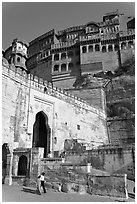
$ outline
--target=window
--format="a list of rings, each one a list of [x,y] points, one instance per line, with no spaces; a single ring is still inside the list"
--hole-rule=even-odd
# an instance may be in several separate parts
[[[115,51],[118,51],[119,49],[119,45],[116,44],[114,47]]]
[[[73,63],[70,62],[68,66],[69,70],[73,67]]]
[[[100,47],[99,44],[96,44],[95,47],[95,51],[100,51]]]
[[[89,45],[88,50],[89,52],[93,52],[93,45]]]
[[[112,45],[108,45],[108,50],[109,52],[113,51],[113,46]]]
[[[66,53],[62,53],[61,55],[61,59],[66,59]]]
[[[54,57],[55,62],[56,61],[59,60],[59,54],[55,54]]]
[[[20,57],[17,57],[17,62],[20,62]]]
[[[106,46],[102,46],[102,51],[103,53],[106,52]]]
[[[50,55],[49,54],[49,51],[46,51],[46,56]]]
[[[80,125],[77,125],[77,130],[80,130]]]
[[[69,52],[68,53],[68,57],[73,57],[73,52],[71,51]]]
[[[86,53],[87,52],[87,48],[88,47],[84,46],[82,48],[82,53]]]
[[[59,70],[59,65],[54,65],[54,70],[52,71],[58,72]]]
[[[126,48],[126,44],[127,43],[123,42],[121,44],[121,49],[125,49]]]
[[[62,64],[61,67],[61,71],[63,71],[61,72],[66,71],[66,64]]]
[[[57,144],[57,137],[54,137],[54,144]]]
[[[45,51],[43,54],[43,57],[45,57]]]
[[[128,47],[131,48],[133,48],[133,41],[129,41],[128,43]]]

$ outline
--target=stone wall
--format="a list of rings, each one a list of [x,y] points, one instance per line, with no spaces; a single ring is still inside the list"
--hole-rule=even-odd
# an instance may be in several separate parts
[[[61,185],[61,191],[65,192],[65,193],[69,192],[70,193],[78,193],[83,194],[88,193],[94,195],[110,196],[115,197],[128,198],[127,191],[127,178],[125,174],[114,174],[110,175],[109,173],[93,169],[92,168],[90,173],[87,173],[87,166],[82,165],[78,164],[74,165],[69,163],[64,163],[62,164],[55,161],[46,161],[42,160],[41,171],[44,171],[46,176],[46,187],[51,189],[58,190],[59,185]]]
[[[53,154],[53,151],[63,151],[65,138],[66,139],[72,138],[77,139],[83,139],[85,145],[88,143],[90,149],[90,145],[96,147],[101,144],[107,144],[108,142],[106,123],[106,117],[105,112],[90,105],[86,102],[79,98],[69,94],[63,90],[53,87],[44,80],[40,78],[35,77],[31,74],[28,74],[20,69],[13,66],[8,67],[8,65],[3,65],[3,131],[3,143],[8,143],[12,144],[13,148],[18,148],[22,147],[27,148],[32,148],[33,131],[33,127],[35,120],[36,115],[38,112],[42,112],[47,115],[48,119],[48,124],[51,130],[50,141],[50,149]]]
[[[129,179],[134,179],[135,175],[135,171],[134,167],[135,163],[135,151],[134,147],[131,146],[123,148],[121,147],[112,146],[110,147],[104,147],[106,148],[101,147],[95,150],[89,150],[87,153],[86,151],[81,154],[68,154],[66,157],[66,162],[71,163],[77,165],[83,165],[89,163],[91,163],[91,166],[94,168],[98,169],[103,170],[110,173],[110,174],[115,173],[125,173],[127,174]]]
[[[99,108],[100,109],[104,110],[106,109],[105,104],[106,100],[105,102],[105,93],[103,89],[100,88],[102,87],[99,87],[95,88],[80,88],[72,89],[68,89],[67,92],[81,98],[86,101],[90,104],[94,106]]]

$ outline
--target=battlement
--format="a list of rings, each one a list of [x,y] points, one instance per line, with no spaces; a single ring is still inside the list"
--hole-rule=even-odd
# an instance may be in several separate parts
[[[75,106],[79,109],[79,112],[88,111],[90,111],[98,115],[102,118],[105,119],[106,117],[105,111],[102,110],[97,107],[92,106],[87,103],[87,102],[80,98],[70,94],[62,89],[58,88],[53,86],[52,83],[48,82],[42,78],[40,78],[31,74],[26,71],[21,69],[22,68],[17,68],[13,65],[7,66],[8,65],[3,62],[3,69],[2,74],[10,78],[15,81],[33,89],[35,89],[39,91],[44,93],[62,100],[66,102],[70,103]]]

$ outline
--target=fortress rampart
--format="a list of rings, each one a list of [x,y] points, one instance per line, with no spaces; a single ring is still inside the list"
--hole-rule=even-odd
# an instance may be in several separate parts
[[[65,101],[71,104],[72,105],[79,107],[81,109],[85,109],[94,113],[98,115],[103,118],[107,118],[106,117],[105,111],[102,110],[97,107],[92,106],[87,103],[87,102],[80,98],[70,94],[66,91],[60,88],[55,87],[50,83],[43,79],[26,72],[27,71],[20,69],[22,68],[17,68],[13,65],[9,66],[9,64],[4,62],[3,63],[3,75],[6,75],[13,80],[18,81],[18,83],[21,83],[26,86],[30,88],[35,89],[39,91],[55,97]]]

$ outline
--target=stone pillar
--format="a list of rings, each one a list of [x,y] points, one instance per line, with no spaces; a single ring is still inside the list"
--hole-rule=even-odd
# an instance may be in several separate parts
[[[91,163],[87,163],[87,173],[90,173],[91,171]]]
[[[108,45],[110,44],[106,44],[106,50],[108,53]]]
[[[32,178],[36,179],[37,177],[41,172],[41,160],[43,157],[44,152],[44,148],[38,147],[33,147],[31,150],[31,155],[30,170],[30,178]]]
[[[95,52],[95,44],[93,44],[93,52]]]
[[[113,51],[115,51],[115,47],[114,49],[115,45],[113,43],[112,46]]]
[[[59,64],[59,72],[61,72],[61,64]]]
[[[13,175],[16,176],[17,176],[18,170],[18,165],[19,159],[18,155],[14,155],[13,158]]]
[[[13,151],[12,146],[9,146],[10,153],[7,155],[7,174],[5,180],[5,184],[12,185],[12,170],[13,156]]]

